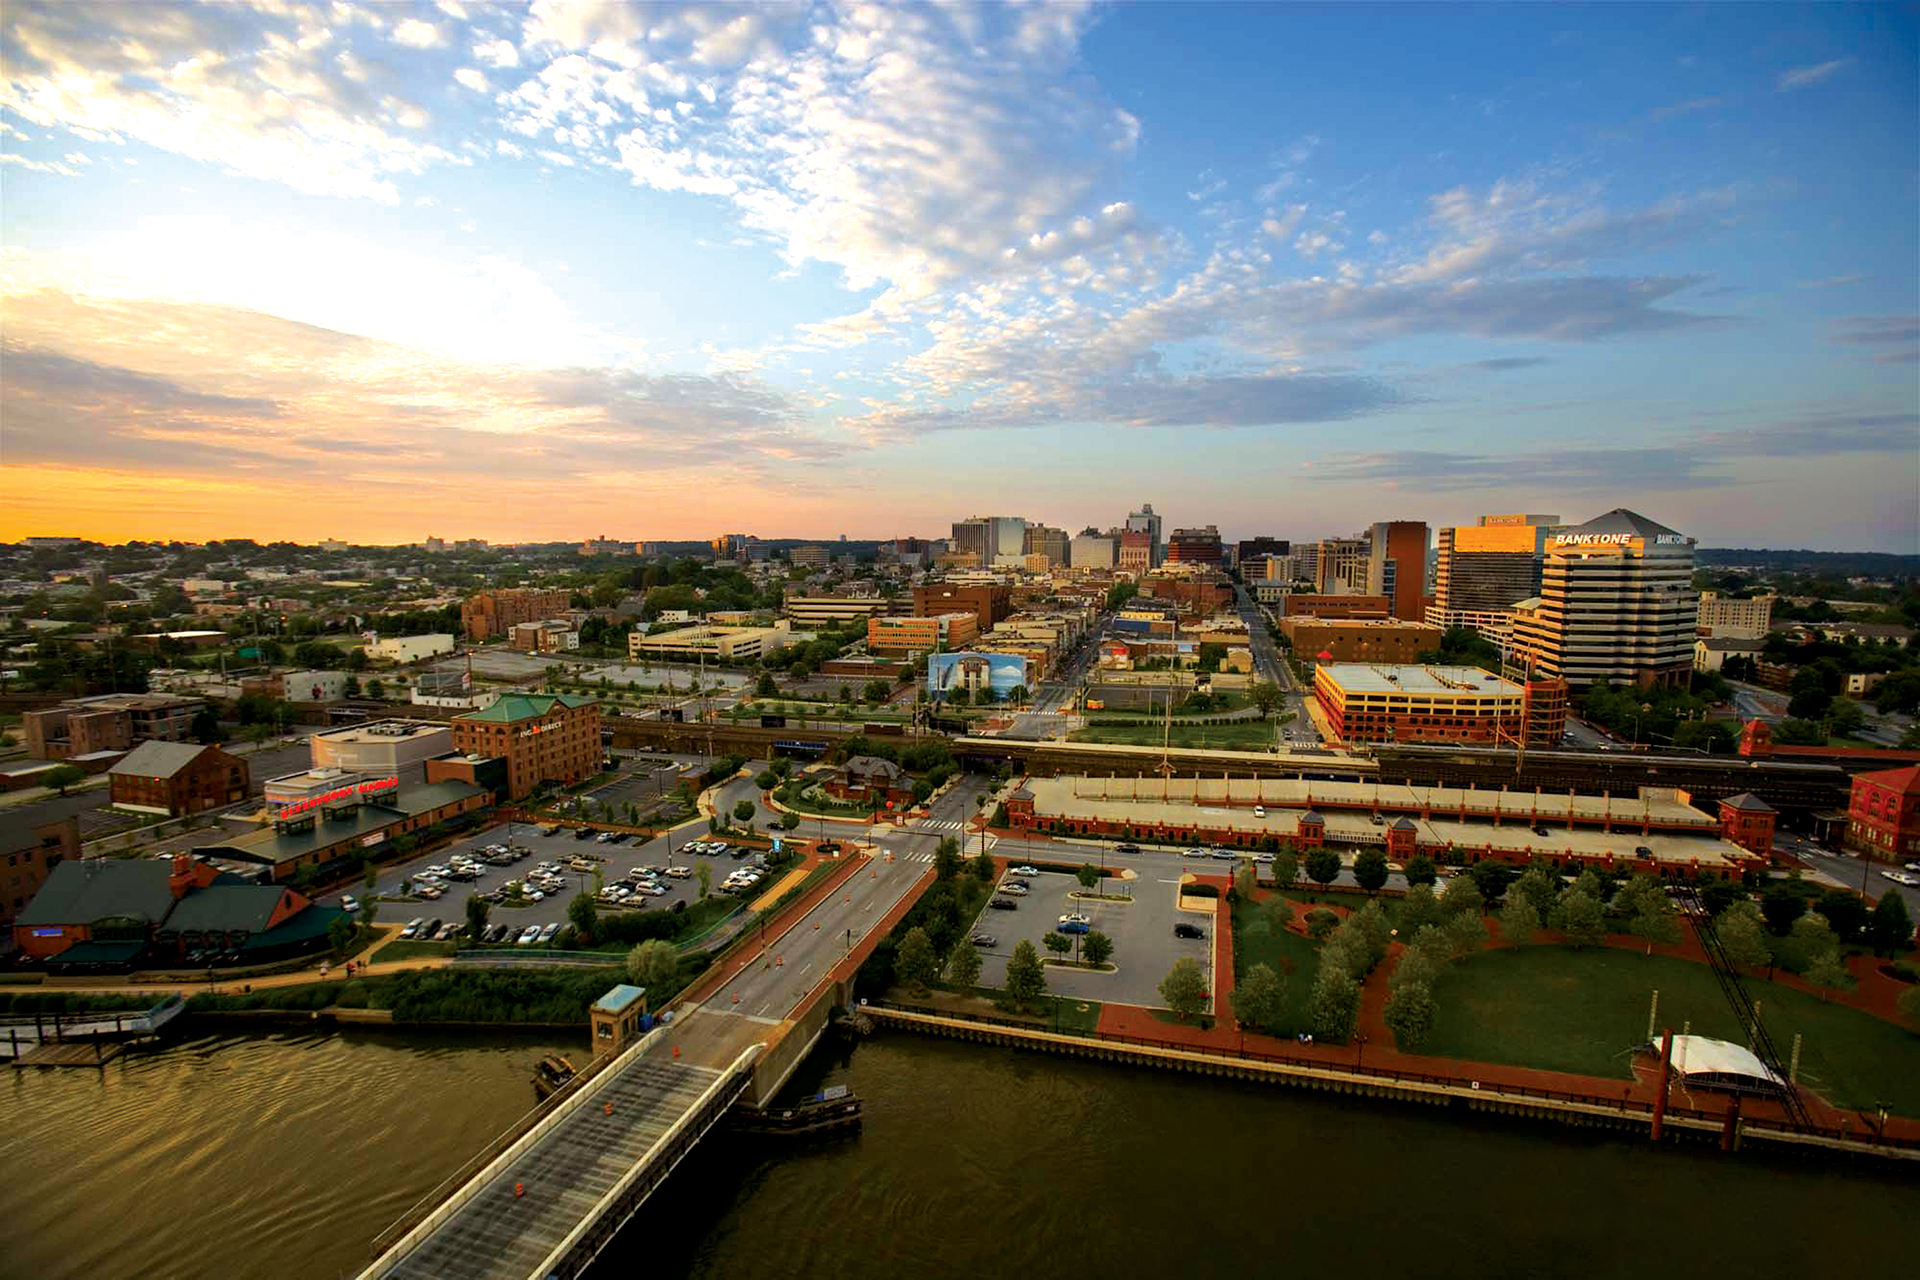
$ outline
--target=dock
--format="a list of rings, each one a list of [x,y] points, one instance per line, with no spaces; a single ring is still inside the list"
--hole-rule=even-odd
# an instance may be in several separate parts
[[[42,1067],[101,1067],[125,1051],[127,1045],[125,1041],[108,1041],[95,1039],[89,1042],[67,1040],[37,1044],[12,1060],[12,1065],[17,1068]]]

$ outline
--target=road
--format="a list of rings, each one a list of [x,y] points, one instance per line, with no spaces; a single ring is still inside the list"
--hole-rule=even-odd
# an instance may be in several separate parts
[[[1282,727],[1282,744],[1289,746],[1319,746],[1323,740],[1306,706],[1311,692],[1303,690],[1293,676],[1289,665],[1268,632],[1266,613],[1241,584],[1235,583],[1238,614],[1246,625],[1257,678],[1278,685],[1283,692],[1280,710],[1293,713],[1293,719]]]
[[[1889,891],[1900,894],[1907,904],[1910,917],[1920,921],[1920,886],[1906,887],[1886,878],[1882,872],[1901,869],[1886,863],[1868,863],[1865,859],[1849,854],[1834,852],[1791,832],[1778,832],[1775,839],[1776,848],[1799,859],[1815,872],[1842,887],[1860,892],[1874,901]]]

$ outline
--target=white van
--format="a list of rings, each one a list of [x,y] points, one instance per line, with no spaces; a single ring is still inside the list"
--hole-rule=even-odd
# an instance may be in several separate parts
[[[690,868],[683,866],[674,866],[666,868],[665,874],[669,877],[674,878],[690,878],[693,873]]]

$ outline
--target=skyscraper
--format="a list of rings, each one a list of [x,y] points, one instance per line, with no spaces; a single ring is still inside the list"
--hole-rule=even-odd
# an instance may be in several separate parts
[[[1118,536],[1114,533],[1102,533],[1090,526],[1070,541],[1069,562],[1074,569],[1107,570],[1115,567],[1118,547]]]
[[[1055,567],[1067,566],[1070,562],[1069,537],[1064,530],[1041,524],[1033,524],[1025,527],[1025,554],[1044,554]]]
[[[1428,529],[1424,522],[1395,521],[1376,523],[1371,527],[1366,594],[1388,596],[1392,617],[1417,622],[1423,619]]]
[[[1178,529],[1171,535],[1164,558],[1167,563],[1199,564],[1219,568],[1224,567],[1225,552],[1216,526],[1210,525],[1195,529]]]
[[[1129,513],[1124,528],[1126,532],[1145,533],[1149,535],[1150,557],[1150,567],[1156,567],[1164,561],[1165,543],[1162,536],[1162,518],[1153,509],[1150,503],[1144,503],[1140,511]]]
[[[1507,635],[1511,609],[1517,602],[1539,594],[1544,544],[1561,517],[1543,514],[1483,515],[1476,525],[1438,529],[1433,604],[1426,612],[1427,622],[1444,627],[1467,627],[1495,640]]]
[[[1323,594],[1366,594],[1369,544],[1365,537],[1348,539],[1325,539],[1318,543],[1315,580],[1318,591]]]
[[[1511,642],[1513,661],[1530,664],[1537,675],[1561,679],[1576,688],[1602,682],[1644,687],[1685,682],[1690,675],[1699,599],[1691,584],[1694,540],[1629,510],[1615,509],[1585,524],[1553,529],[1545,548],[1540,595],[1515,605]]]

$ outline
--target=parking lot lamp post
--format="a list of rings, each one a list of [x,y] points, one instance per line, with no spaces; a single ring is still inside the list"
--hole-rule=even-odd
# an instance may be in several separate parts
[[[1356,1070],[1358,1071],[1361,1067],[1363,1062],[1364,1044],[1366,1043],[1367,1037],[1363,1034],[1356,1034],[1355,1040],[1356,1046]]]

